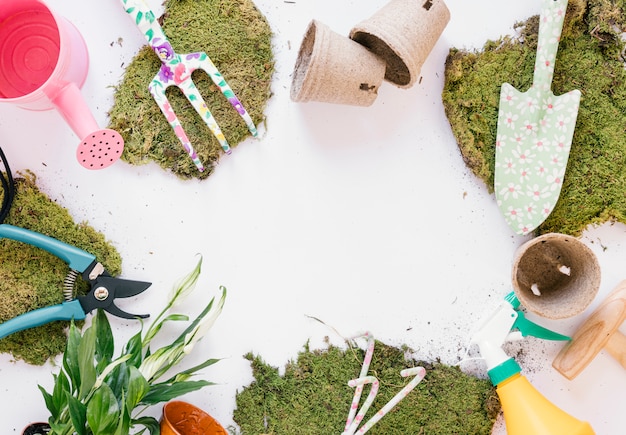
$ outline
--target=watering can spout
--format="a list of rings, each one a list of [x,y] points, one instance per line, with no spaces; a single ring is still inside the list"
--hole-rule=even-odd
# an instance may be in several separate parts
[[[109,166],[120,158],[123,151],[124,141],[119,133],[110,129],[100,129],[96,121],[83,98],[78,86],[71,82],[66,84],[52,101],[58,111],[79,138],[81,142],[76,152],[76,156],[80,164],[87,169],[102,169]]]
[[[58,111],[74,132],[82,140],[95,130],[100,130],[94,118],[82,96],[79,88],[75,83],[71,82],[66,84],[52,101]]]

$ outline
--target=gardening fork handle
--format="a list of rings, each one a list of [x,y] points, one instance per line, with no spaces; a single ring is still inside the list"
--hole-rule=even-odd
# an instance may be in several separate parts
[[[537,51],[533,81],[533,86],[538,90],[550,90],[553,77],[555,63],[561,34],[568,3],[568,0],[541,0],[541,7]]]
[[[162,61],[166,60],[164,57],[165,53],[159,53],[165,42],[171,51],[170,45],[165,34],[157,20],[153,12],[144,0],[120,0],[126,12],[144,35],[149,44],[157,53]],[[174,54],[172,49],[171,53]]]

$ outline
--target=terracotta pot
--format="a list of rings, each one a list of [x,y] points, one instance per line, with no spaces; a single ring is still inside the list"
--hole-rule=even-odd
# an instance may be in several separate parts
[[[49,424],[44,422],[39,422],[35,423],[32,423],[22,430],[22,435],[46,435],[50,433],[51,429]]]
[[[165,404],[163,408],[163,415],[160,423],[161,435],[228,435],[224,428],[212,417],[202,410],[189,403],[181,401],[172,401]]]
[[[356,25],[350,32],[351,38],[369,49],[386,61],[385,79],[401,88],[409,88],[416,82],[419,77],[422,66],[438,40],[450,19],[450,13],[443,0],[392,0],[372,16]]]
[[[552,319],[560,319],[570,317],[580,313],[586,309],[594,299],[599,289],[601,276],[600,269],[596,256],[588,247],[575,237],[557,233],[548,233],[524,243],[518,250],[514,260],[512,272],[512,281],[515,293],[523,306],[541,316]]]
[[[385,71],[385,63],[367,49],[349,38],[338,34],[319,21],[313,20],[308,26],[299,50],[298,56],[294,70],[291,88],[291,99],[296,102],[303,102],[312,101],[359,106],[370,106],[377,97],[377,91],[384,79]]]

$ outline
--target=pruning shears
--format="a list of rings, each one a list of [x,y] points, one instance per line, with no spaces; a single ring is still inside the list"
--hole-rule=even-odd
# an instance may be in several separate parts
[[[109,274],[95,256],[88,252],[48,236],[19,227],[7,224],[0,224],[0,238],[6,238],[29,244],[45,250],[66,262],[70,269],[63,283],[63,294],[65,301],[60,304],[45,307],[30,311],[0,324],[0,339],[19,331],[43,325],[58,320],[80,320],[85,319],[86,315],[95,309],[100,308],[115,316],[128,319],[150,317],[146,314],[138,315],[127,313],[115,305],[115,299],[132,297],[144,291],[151,286],[152,283],[115,278]],[[74,297],[74,285],[79,275],[89,284],[90,290],[83,296]]]

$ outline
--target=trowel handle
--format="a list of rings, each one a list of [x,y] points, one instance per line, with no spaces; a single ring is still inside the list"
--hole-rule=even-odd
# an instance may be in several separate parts
[[[626,370],[626,336],[619,331],[615,331],[613,335],[609,339],[605,347],[605,348],[613,358],[615,358]]]
[[[616,287],[586,320],[574,334],[570,343],[562,349],[553,362],[553,367],[569,379],[573,379],[590,363],[601,350],[605,349],[626,368],[626,337],[618,330],[626,318],[626,280],[619,283]]]
[[[554,67],[564,20],[568,4],[568,0],[542,0],[541,6],[537,54],[533,82],[533,86],[541,90],[550,90],[554,71]]]
[[[598,338],[595,339],[596,345],[592,344],[585,346],[587,353],[595,352],[591,358],[593,358],[597,352],[597,346],[602,346],[626,368],[626,338],[618,329],[626,319],[626,281],[622,281],[607,297],[589,317],[580,329],[580,335],[585,336],[585,331],[589,331]]]

